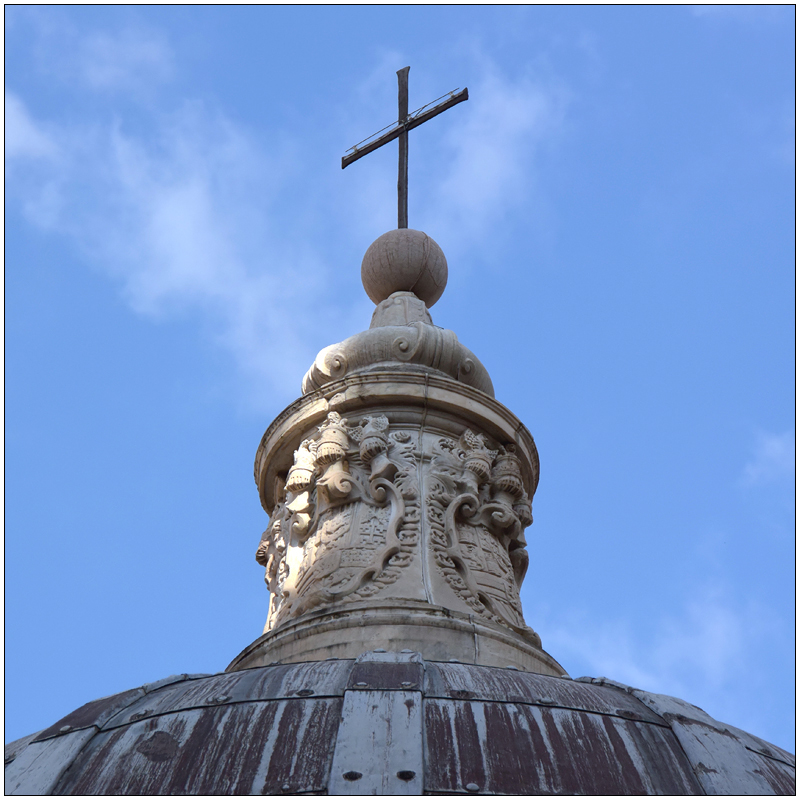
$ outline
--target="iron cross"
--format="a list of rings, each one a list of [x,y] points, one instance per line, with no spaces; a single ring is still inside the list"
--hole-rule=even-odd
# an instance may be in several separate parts
[[[398,121],[352,147],[342,159],[342,169],[365,155],[394,140],[399,138],[398,197],[398,228],[408,228],[408,132],[451,107],[468,99],[468,89],[454,90],[421,108],[409,115],[408,110],[408,74],[411,67],[405,67],[397,72],[398,80]]]

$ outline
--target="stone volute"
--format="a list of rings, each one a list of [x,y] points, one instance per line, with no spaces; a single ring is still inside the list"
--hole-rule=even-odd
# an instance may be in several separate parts
[[[532,522],[531,501],[538,481],[539,465],[535,442],[526,427],[497,400],[486,368],[451,332],[434,326],[428,309],[440,298],[447,280],[447,262],[439,246],[423,232],[400,228],[378,238],[367,251],[362,264],[362,282],[376,307],[369,329],[321,351],[302,382],[303,396],[282,412],[265,433],[256,455],[255,478],[269,522],[255,556],[265,568],[270,600],[265,632],[227,667],[230,672],[268,664],[357,657],[369,649],[413,650],[432,660],[512,667],[560,677],[565,670],[542,649],[540,638],[524,621],[519,591],[529,566],[524,530]]]

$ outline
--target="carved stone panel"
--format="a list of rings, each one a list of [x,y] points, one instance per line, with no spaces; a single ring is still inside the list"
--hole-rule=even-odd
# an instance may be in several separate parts
[[[530,503],[520,477],[520,465],[513,445],[490,445],[485,436],[466,429],[459,440],[449,437],[431,438],[426,448],[427,466],[424,498],[429,532],[430,548],[437,570],[461,602],[471,611],[492,622],[506,626],[526,636],[539,645],[539,637],[525,624],[519,594],[528,561],[523,530],[531,522]]]
[[[531,522],[530,503],[522,482],[520,463],[513,444],[493,442],[485,434],[466,428],[458,438],[410,421],[407,415],[394,425],[386,414],[343,417],[334,411],[299,446],[257,552],[257,560],[264,565],[271,598],[266,631],[317,609],[373,599],[427,600],[430,604],[476,615],[489,622],[509,628],[539,645],[538,636],[525,625],[518,592],[528,566],[523,530]]]
[[[387,417],[380,415],[348,420],[331,411],[322,425],[298,447],[279,502],[274,509],[255,556],[266,569],[265,577],[271,596],[266,631],[318,607],[370,598],[396,581],[417,555],[419,539],[419,498],[415,453],[417,437],[405,430],[390,431]]]

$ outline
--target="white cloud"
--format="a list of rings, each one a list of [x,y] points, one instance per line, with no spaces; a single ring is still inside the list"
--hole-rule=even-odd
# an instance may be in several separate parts
[[[747,486],[754,486],[786,481],[791,478],[793,483],[795,468],[795,432],[790,430],[779,434],[759,433],[751,460],[745,466],[742,477],[743,483]]]
[[[13,94],[6,89],[4,101],[5,125],[5,159],[53,157],[57,148],[51,139],[32,119],[22,102]]]
[[[473,43],[459,45],[458,60],[464,62],[463,73],[471,75],[469,100],[452,108],[409,134],[409,226],[426,230],[445,247],[448,259],[480,247],[497,251],[497,226],[518,216],[541,193],[536,177],[536,163],[543,146],[559,135],[569,102],[569,90],[555,82],[524,73],[508,76]],[[396,218],[396,144],[391,144],[349,167],[341,186],[352,193],[352,207],[359,209],[352,222],[375,235],[386,230]],[[396,117],[396,80],[394,74],[398,67],[408,63],[401,54],[383,54],[375,69],[353,90],[355,113],[346,119],[348,146],[372,134]],[[436,98],[436,93],[416,88],[413,69],[410,75],[411,110]],[[440,94],[458,87],[449,85],[436,87]],[[435,127],[440,135],[431,134]]]
[[[313,131],[302,143],[272,127],[257,142],[244,127],[206,103],[186,102],[171,112],[137,109],[147,116],[126,125],[129,109],[110,124],[96,116],[38,122],[12,92],[6,99],[14,131],[7,157],[17,167],[8,197],[18,200],[32,225],[68,237],[76,248],[116,279],[134,311],[152,316],[196,313],[215,342],[228,349],[248,381],[251,395],[294,397],[302,373],[318,349],[366,327],[369,317],[368,301],[359,293],[339,292],[336,261],[352,242],[365,242],[394,225],[393,175],[386,193],[386,166],[378,159],[353,180],[342,181],[341,170],[318,167],[323,151]],[[509,80],[477,56],[483,78],[472,97],[473,115],[457,125],[445,146],[447,166],[443,186],[417,190],[438,230],[464,231],[464,248],[521,198],[538,145],[555,129],[564,107],[559,97],[526,79]],[[68,69],[77,69],[93,89],[119,88],[134,92],[144,75],[167,75],[173,57],[158,36],[91,34],[81,37],[69,30],[78,58]],[[389,61],[403,63],[394,53],[379,64],[385,86],[377,87],[377,71],[352,91],[363,100],[359,113],[347,120],[357,139],[372,132],[374,109],[386,106],[390,121],[394,84],[385,80]],[[50,156],[47,170],[22,169],[25,155]],[[358,261],[345,285],[358,285]],[[368,102],[377,94],[384,95],[389,104]],[[51,66],[64,56],[54,53]],[[307,184],[314,192],[297,190]]]
[[[131,92],[140,95],[151,92],[153,88],[173,77],[175,70],[174,54],[167,40],[161,32],[142,25],[138,18],[128,17],[118,30],[82,30],[76,26],[71,16],[56,8],[29,7],[20,10],[16,16],[30,23],[35,37],[32,60],[38,69],[53,79],[68,86],[70,92],[83,87],[92,90]]]
[[[645,690],[674,695],[695,703],[700,696],[713,697],[720,706],[724,706],[728,688],[744,676],[748,668],[748,649],[758,646],[759,638],[779,635],[779,623],[762,609],[735,599],[718,584],[710,582],[698,587],[694,595],[676,609],[676,613],[653,620],[646,633],[635,633],[630,626],[617,621],[598,622],[574,616],[556,621],[549,619],[545,648],[559,658],[566,668],[572,661],[593,677],[604,676]]]
[[[537,190],[535,176],[535,160],[544,141],[553,138],[562,123],[567,101],[564,91],[556,87],[544,85],[524,76],[512,79],[502,75],[490,64],[484,63],[482,73],[482,80],[474,89],[464,121],[450,127],[448,141],[450,151],[446,174],[431,198],[430,206],[439,212],[428,211],[435,220],[435,228],[458,234],[451,238],[463,240],[466,248],[486,239],[488,231]]]
[[[213,338],[230,350],[260,396],[266,390],[295,394],[304,362],[310,363],[314,353],[298,325],[296,304],[291,300],[301,272],[304,297],[311,301],[320,293],[324,280],[316,256],[295,243],[304,241],[289,226],[271,230],[270,218],[278,216],[271,204],[277,202],[286,171],[280,152],[269,160],[240,128],[199,104],[161,118],[157,139],[149,142],[124,133],[119,127],[53,128],[60,154],[46,174],[30,172],[17,176],[13,188],[32,224],[68,236],[79,249],[119,281],[133,309],[153,317],[198,310]],[[31,120],[19,98],[10,97],[21,118]],[[280,347],[269,348],[269,344],[279,340]]]
[[[173,71],[172,53],[166,42],[159,36],[147,31],[127,29],[119,33],[96,32],[80,39],[76,65],[78,72],[90,87],[102,89],[127,89],[147,83],[169,79]]]

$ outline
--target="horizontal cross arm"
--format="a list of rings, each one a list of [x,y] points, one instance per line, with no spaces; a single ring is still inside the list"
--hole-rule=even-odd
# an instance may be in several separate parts
[[[468,89],[465,88],[449,97],[438,105],[419,114],[408,118],[405,124],[399,124],[362,148],[358,148],[353,152],[346,155],[342,158],[342,169],[364,156],[399,137],[402,133],[413,129],[453,106],[468,99]]]
[[[466,88],[449,97],[441,103],[426,111],[416,116],[411,116],[408,120],[405,126],[405,130],[411,130],[420,125],[453,106],[461,102],[468,100],[468,89]]]

